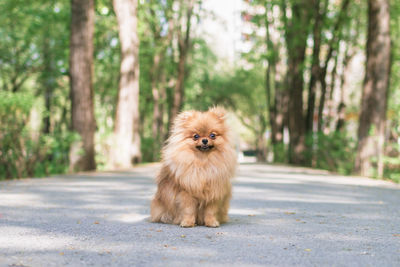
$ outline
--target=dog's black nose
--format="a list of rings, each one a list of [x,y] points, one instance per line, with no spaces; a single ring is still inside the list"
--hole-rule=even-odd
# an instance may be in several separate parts
[[[208,139],[202,139],[202,143],[205,145],[208,143]]]

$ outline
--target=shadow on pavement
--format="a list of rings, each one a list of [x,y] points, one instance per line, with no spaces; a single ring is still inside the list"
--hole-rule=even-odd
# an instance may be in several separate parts
[[[0,264],[44,265],[107,265],[122,266],[143,265],[152,266],[225,265],[347,265],[351,261],[361,266],[377,264],[391,266],[400,264],[399,208],[400,192],[399,187],[392,184],[372,185],[367,181],[316,173],[312,171],[292,171],[287,167],[277,167],[266,165],[243,165],[234,183],[234,195],[231,205],[230,222],[217,229],[202,227],[186,229],[173,225],[148,223],[150,199],[156,189],[153,180],[155,171],[153,167],[135,172],[104,173],[52,178],[15,181],[5,184],[0,190]]]

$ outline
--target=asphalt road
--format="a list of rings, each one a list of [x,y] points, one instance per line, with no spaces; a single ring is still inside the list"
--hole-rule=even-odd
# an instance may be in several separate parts
[[[158,165],[136,168],[131,171],[114,173],[94,173],[38,179],[29,179],[0,182],[0,266],[203,266],[400,266],[400,187],[391,183],[363,178],[335,176],[325,172],[299,168],[250,164],[241,166],[238,175],[234,182],[234,190],[230,213],[230,222],[215,229],[200,227],[186,229],[173,225],[155,224],[148,221],[150,200],[155,190],[153,178]]]

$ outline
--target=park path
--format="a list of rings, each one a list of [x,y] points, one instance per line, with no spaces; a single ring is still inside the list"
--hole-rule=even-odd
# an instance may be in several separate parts
[[[237,177],[234,182],[234,192],[230,212],[231,221],[217,229],[202,227],[186,229],[173,225],[148,223],[150,199],[155,190],[153,178],[159,165],[149,165],[124,172],[104,173],[89,173],[40,179],[28,179],[0,182],[0,266],[203,266],[400,266],[400,187],[392,183],[363,178],[339,176],[320,171],[282,166],[249,164],[240,166]]]

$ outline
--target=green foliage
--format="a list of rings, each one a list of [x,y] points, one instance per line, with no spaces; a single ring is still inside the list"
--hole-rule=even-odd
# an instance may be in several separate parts
[[[30,110],[33,104],[33,98],[31,95],[18,93],[14,94],[7,92],[0,92],[0,170],[0,178],[5,178],[9,177],[22,176],[23,168],[30,145],[26,143],[25,137],[27,134],[25,127],[28,121]]]
[[[160,150],[156,151],[154,151],[154,138],[150,137],[143,137],[141,140],[142,161],[145,162],[151,162],[153,161],[154,153],[156,153],[157,158],[160,158],[161,156],[161,152]]]
[[[390,4],[391,19],[391,23],[392,49],[392,59],[390,87],[388,103],[388,118],[393,126],[400,125],[400,67],[400,42],[395,40],[400,40],[400,2],[395,0],[391,0]],[[400,136],[400,127],[393,127],[391,130]]]
[[[34,97],[27,93],[20,93],[0,92],[0,179],[16,177],[36,176],[41,176],[58,173],[65,173],[68,169],[69,162],[68,155],[70,144],[74,141],[79,139],[78,135],[66,131],[50,134],[43,134],[39,135],[31,129],[29,122],[30,116],[34,101]]]
[[[51,135],[42,135],[39,143],[41,143],[41,148],[45,151],[46,155],[44,161],[38,162],[36,168],[35,176],[41,176],[51,174],[57,174],[64,173],[68,172],[69,166],[69,150],[72,143],[80,140],[79,134],[71,132],[66,131],[58,133],[55,133]]]
[[[119,75],[120,51],[117,22],[116,18],[111,5],[112,1],[96,1],[96,21],[94,39],[94,45],[95,49],[94,54],[94,88],[96,97],[95,102],[97,111],[102,114],[102,119],[110,119],[114,118],[118,91]],[[106,122],[102,120],[100,125],[106,127]]]
[[[25,128],[17,137],[12,140],[13,144],[7,143],[8,140],[0,140],[1,144],[4,149],[2,152],[0,162],[0,179],[18,177],[39,177],[51,174],[58,174],[68,172],[69,164],[69,150],[70,146],[74,140],[79,140],[79,135],[68,132],[50,135],[41,135],[34,139],[29,132]]]
[[[0,126],[2,130],[6,130],[6,125],[12,127],[20,127],[24,125],[29,115],[29,112],[32,107],[34,100],[32,94],[22,93],[16,93],[14,94],[10,92],[0,92]],[[15,122],[15,124],[12,123]]]
[[[398,157],[384,157],[383,160],[385,168],[384,169],[384,177],[388,178],[397,183],[400,183],[400,158]]]
[[[70,104],[68,70],[70,14],[70,0],[42,1],[2,0],[0,4],[0,24],[0,113],[0,178],[11,177],[35,176],[68,172],[68,154],[71,143],[79,139],[77,135],[70,132]],[[241,141],[254,148],[269,129],[266,88],[266,66],[280,62],[282,66],[277,70],[282,78],[275,84],[274,69],[270,78],[272,100],[276,90],[283,90],[287,81],[288,49],[285,39],[286,27],[281,7],[286,4],[288,11],[294,3],[301,5],[301,1],[254,0],[245,2],[254,7],[261,6],[271,13],[268,17],[264,12],[248,13],[251,33],[246,32],[244,37],[250,46],[246,53],[242,53],[233,65],[221,64],[221,59],[201,36],[193,34],[188,56],[183,108],[204,110],[211,106],[223,105],[235,113],[242,136]],[[139,1],[138,15],[140,76],[140,127],[143,161],[151,161],[157,157],[162,140],[156,140],[152,130],[154,104],[152,90],[154,73],[160,74],[158,82],[159,88],[165,88],[167,96],[159,101],[163,109],[162,139],[165,137],[176,79],[179,50],[177,34],[182,29],[179,21],[175,21],[175,29],[170,29],[169,18],[178,18],[183,9],[174,10],[174,1]],[[97,128],[96,135],[96,158],[99,168],[106,168],[109,160],[108,155],[113,130],[119,78],[120,51],[117,21],[112,6],[112,1],[98,0],[95,8],[94,63],[94,77],[93,82]],[[312,166],[346,174],[351,173],[354,159],[355,141],[348,136],[355,133],[354,126],[352,132],[345,128],[341,134],[331,129],[329,134],[319,133],[306,139],[309,149],[306,156]],[[391,33],[393,41],[391,85],[388,107],[388,116],[392,137],[389,145],[396,144],[400,131],[400,36],[400,1],[391,0]],[[358,55],[364,50],[367,7],[365,1],[349,3],[338,41],[334,46],[339,54],[338,70],[344,69],[341,62],[345,46],[353,47]],[[326,15],[323,21],[320,59],[325,59],[327,52],[327,47],[332,39],[342,1],[320,1],[327,4]],[[361,82],[345,89],[347,111],[358,114]],[[385,157],[385,176],[399,182],[399,157]],[[304,87],[308,87],[312,54],[312,44],[308,42],[304,61],[300,65],[304,70]],[[287,162],[287,148],[283,143],[272,147],[275,162]],[[307,25],[308,36],[294,36],[292,44],[303,38],[312,39],[314,22],[312,18]],[[35,123],[39,126],[34,129],[30,126],[32,119],[30,115],[36,108],[41,109]],[[154,72],[154,55],[163,52],[158,72]],[[261,33],[267,24],[271,25],[271,40]],[[197,19],[201,25],[205,10],[195,9]],[[43,130],[43,120],[50,117],[50,129]],[[192,31],[199,32],[195,28],[197,24],[193,22]],[[171,30],[173,39],[166,38]],[[296,27],[303,27],[301,20]],[[34,107],[38,102],[42,107]],[[288,12],[289,22],[292,15]]]
[[[277,163],[287,163],[288,161],[287,151],[287,147],[283,143],[280,143],[273,145],[272,150],[273,148],[274,158],[274,162]]]
[[[189,109],[206,110],[208,107],[223,104],[222,102],[227,99],[226,79],[230,76],[226,75],[221,75],[221,73],[213,72],[213,67],[217,62],[216,56],[207,45],[205,41],[200,39],[195,39],[193,47],[191,60],[190,73],[185,85],[187,89],[185,105],[185,109]],[[236,89],[232,88],[232,95]]]
[[[345,133],[339,132],[334,132],[330,134],[325,134],[320,132],[313,135],[309,135],[306,140],[307,147],[306,158],[312,165],[312,167],[336,172],[347,175],[351,174],[354,166],[356,142]]]

